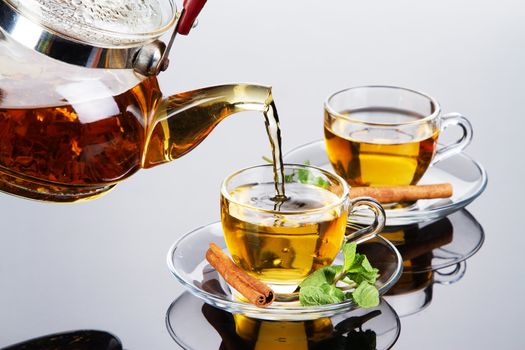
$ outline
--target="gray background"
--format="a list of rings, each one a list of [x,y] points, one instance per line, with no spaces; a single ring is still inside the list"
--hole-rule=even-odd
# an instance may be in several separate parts
[[[468,0],[417,1],[399,0],[353,1],[284,1],[226,0],[208,2],[197,29],[187,38],[179,38],[175,44],[170,70],[159,78],[166,94],[227,82],[256,82],[273,85],[281,119],[285,150],[322,137],[322,102],[331,92],[350,86],[369,84],[391,84],[422,90],[436,97],[445,111],[460,111],[470,118],[475,128],[475,139],[467,152],[488,168],[489,189],[468,208],[486,229],[486,245],[471,260],[463,281],[448,287],[436,286],[432,306],[417,315],[403,319],[401,337],[395,348],[404,349],[525,348],[521,315],[524,310],[523,254],[524,238],[521,222],[524,171],[522,138],[525,127],[522,106],[525,97],[522,84],[525,79],[525,12],[519,0],[480,1]],[[169,246],[184,232],[218,219],[219,184],[226,174],[244,166],[256,164],[269,150],[261,116],[255,112],[236,115],[224,121],[204,143],[187,156],[171,164],[138,173],[100,200],[72,205],[56,205],[27,201],[4,195],[0,196],[0,347],[39,335],[72,329],[89,328],[105,329],[119,336],[127,349],[178,349],[163,326],[166,308],[183,290],[166,269],[165,258]]]

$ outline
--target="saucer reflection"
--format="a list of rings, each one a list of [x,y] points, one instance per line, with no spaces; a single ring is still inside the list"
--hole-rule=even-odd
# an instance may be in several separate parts
[[[466,262],[464,261],[452,267],[444,268],[440,270],[415,273],[403,273],[397,283],[385,294],[385,298],[397,312],[399,317],[403,317],[415,314],[423,310],[431,304],[433,295],[433,286],[436,284],[446,285],[458,282],[463,278],[466,271]]]
[[[377,335],[375,331],[366,327],[365,322],[381,315],[381,310],[373,310],[362,316],[350,317],[335,325],[330,317],[301,322],[280,322],[259,320],[240,315],[233,315],[205,304],[201,310],[208,321],[222,337],[221,349],[326,349],[339,348],[364,349],[376,349]]]
[[[387,229],[381,234],[393,243],[402,255],[404,271],[396,284],[384,295],[400,317],[411,315],[421,311],[431,304],[433,293],[433,285],[438,284],[451,284],[460,281],[466,272],[466,260],[480,249],[484,241],[484,232],[482,227],[468,211],[462,210],[449,216],[434,222]]]
[[[466,210],[461,210],[449,216],[433,222],[390,228],[386,228],[381,235],[393,243],[399,251],[403,259],[404,273],[417,273],[434,271],[453,266],[469,258],[480,249],[484,241],[484,232],[482,227],[476,219]]]
[[[397,340],[400,332],[400,322],[398,316],[389,304],[382,300],[379,306],[369,309],[359,309],[346,313],[339,314],[335,316],[305,321],[266,321],[231,313],[204,303],[197,298],[186,292],[171,304],[166,317],[167,328],[174,340],[185,349],[202,350],[218,349],[223,350],[271,350],[292,349],[296,350],[319,349],[391,349]],[[198,338],[191,330],[199,329]]]

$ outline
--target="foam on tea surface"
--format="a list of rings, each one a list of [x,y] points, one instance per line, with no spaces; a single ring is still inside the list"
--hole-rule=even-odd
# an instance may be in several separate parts
[[[316,186],[298,183],[286,183],[286,200],[275,200],[274,183],[261,183],[261,184],[241,186],[234,190],[231,195],[234,200],[243,204],[265,210],[276,210],[282,212],[301,212],[325,207],[338,201],[338,197],[333,193],[325,189]]]
[[[173,17],[174,11],[168,11],[172,7],[167,0],[73,0],[69,1],[55,0],[30,0],[22,2],[11,0],[12,4],[25,16],[31,19],[35,19],[44,26],[64,35],[83,41],[95,43],[102,45],[125,45],[149,39],[149,37],[141,38],[122,37],[127,34],[138,35],[157,31],[169,24]]]

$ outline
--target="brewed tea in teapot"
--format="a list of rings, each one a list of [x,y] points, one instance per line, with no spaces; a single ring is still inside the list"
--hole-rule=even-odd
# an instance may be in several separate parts
[[[113,23],[107,23],[102,10],[96,6],[99,12],[86,10],[91,18],[100,16],[96,32],[85,18],[76,23],[69,32],[74,38],[64,44],[64,37],[55,36],[49,41],[42,33],[34,43],[28,43],[14,24],[0,16],[0,190],[28,198],[60,202],[69,202],[97,197],[140,169],[147,168],[173,160],[189,152],[203,140],[221,120],[234,113],[251,110],[265,112],[267,129],[274,149],[274,164],[281,164],[279,127],[270,87],[240,84],[210,87],[164,97],[159,87],[156,75],[148,72],[162,63],[156,55],[144,57],[158,62],[143,60],[142,55],[163,46],[156,42],[152,47],[150,36],[141,50],[126,48],[139,40],[131,34],[118,35],[106,29]],[[49,29],[66,31],[63,23],[58,20],[41,23],[40,34]],[[83,50],[77,43],[81,38],[91,44],[91,60],[74,54]],[[11,11],[21,18],[27,20],[9,0],[0,0],[0,10]],[[58,9],[48,4],[56,1],[33,0],[28,3],[47,4],[45,14]],[[66,43],[79,50],[66,52],[55,49]],[[170,20],[155,22],[157,13],[150,10],[151,20],[158,25],[168,25]],[[120,36],[127,40],[126,47],[121,48]],[[118,9],[120,1],[109,1]],[[132,2],[124,8],[132,11]],[[124,63],[118,58],[129,57]],[[145,62],[151,66],[143,68]],[[283,183],[278,177],[276,183]]]

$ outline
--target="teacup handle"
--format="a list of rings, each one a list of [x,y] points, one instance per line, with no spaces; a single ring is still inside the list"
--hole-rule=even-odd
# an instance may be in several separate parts
[[[473,129],[471,124],[468,119],[461,114],[456,112],[445,114],[441,119],[441,133],[446,129],[451,126],[460,126],[463,131],[463,135],[455,142],[437,150],[432,162],[433,165],[443,160],[459,153],[469,145],[472,139],[473,135]]]
[[[465,260],[461,262],[457,263],[451,271],[444,271],[444,269],[436,270],[434,274],[434,283],[445,285],[449,285],[457,282],[462,279],[466,272],[467,265]]]
[[[349,234],[347,233],[345,238],[345,242],[356,241],[358,244],[373,238],[382,231],[385,225],[386,217],[384,209],[379,202],[374,199],[370,197],[359,197],[350,200],[349,215],[358,207],[365,206],[369,208],[373,211],[375,216],[374,221],[371,225],[367,226]]]

